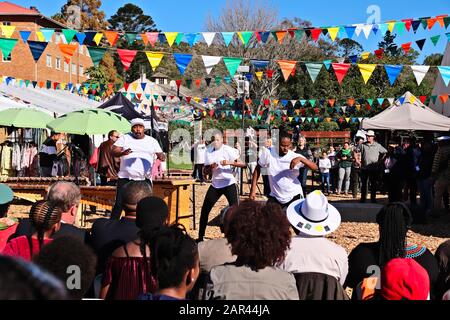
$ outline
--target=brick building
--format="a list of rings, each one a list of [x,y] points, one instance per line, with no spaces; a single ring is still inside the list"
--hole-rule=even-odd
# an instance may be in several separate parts
[[[0,2],[0,25],[9,26],[16,26],[15,30],[11,38],[19,39],[9,57],[4,57],[0,49],[0,76],[9,76],[26,80],[37,81],[49,81],[64,83],[82,83],[88,79],[84,74],[85,70],[93,65],[86,46],[79,46],[72,58],[69,64],[66,63],[63,55],[59,49],[58,43],[65,42],[64,36],[59,31],[67,27],[62,24],[50,18],[44,16],[34,7],[26,8],[7,2]],[[28,45],[22,41],[19,31],[32,31],[28,40],[39,41],[37,33],[41,28],[51,28],[55,29],[52,40],[47,46],[41,57],[37,63],[35,63]]]

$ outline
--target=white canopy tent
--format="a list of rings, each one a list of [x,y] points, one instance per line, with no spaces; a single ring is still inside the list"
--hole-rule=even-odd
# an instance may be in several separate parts
[[[363,129],[394,130],[432,131],[450,131],[450,118],[436,112],[426,106],[416,97],[409,92],[407,92],[391,106],[377,115],[369,119],[364,119],[361,125]]]

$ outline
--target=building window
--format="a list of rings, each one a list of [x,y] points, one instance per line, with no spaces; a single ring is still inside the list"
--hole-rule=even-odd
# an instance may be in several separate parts
[[[58,70],[61,70],[61,58],[56,58],[55,68]]]
[[[52,66],[52,57],[51,55],[47,55],[46,58],[46,63],[47,67],[51,68]]]
[[[82,75],[84,74],[84,67],[85,66],[81,65],[79,67],[79,74]]]
[[[4,57],[6,56],[2,55],[2,62],[11,62],[11,58],[12,54],[11,52],[8,57]]]
[[[77,74],[77,67],[75,63],[72,63],[72,74],[75,75]]]
[[[69,64],[66,62],[64,62],[64,72],[67,72],[68,74],[69,70]]]
[[[11,26],[11,22],[7,21],[5,21],[1,23],[5,26]]]

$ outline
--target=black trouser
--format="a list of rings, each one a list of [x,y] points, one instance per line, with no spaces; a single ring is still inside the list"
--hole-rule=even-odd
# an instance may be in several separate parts
[[[360,183],[361,169],[359,168],[352,167],[351,176],[352,189],[352,193],[353,197],[356,197],[357,195]]]
[[[208,217],[211,210],[216,203],[222,195],[225,195],[230,206],[237,204],[239,200],[238,196],[238,192],[236,184],[231,185],[220,189],[215,188],[211,185],[208,190],[205,196],[204,202],[202,207],[200,219],[199,234],[198,239],[202,240],[204,236],[208,221]]]
[[[129,182],[134,180],[118,178],[117,182],[116,193],[116,197],[114,206],[112,210],[111,219],[114,219],[119,220],[121,216],[122,210],[122,194],[124,186]],[[144,180],[151,186],[153,185],[152,184],[150,180]]]
[[[390,173],[386,173],[388,174],[385,174],[386,179],[385,180],[387,185],[386,186],[388,193],[389,202],[401,202],[402,200],[402,194],[404,183],[403,179],[397,175]]]
[[[264,196],[268,197],[270,195],[271,191],[269,179],[267,175],[262,175],[263,183],[264,191],[263,189],[264,195]]]
[[[414,174],[408,174],[406,180],[406,184],[404,190],[404,195],[403,199],[404,201],[408,201],[408,197],[409,195],[410,203],[412,204],[416,204],[417,202],[417,182],[416,175]]]
[[[274,203],[278,204],[283,208],[281,209],[286,209],[289,205],[295,201],[303,198],[302,195],[298,194],[300,195],[295,196],[293,199],[286,203],[280,203],[275,197],[269,196],[268,199],[267,203]]]
[[[363,203],[366,199],[367,197],[368,185],[369,180],[370,182],[371,200],[372,202],[376,202],[376,193],[378,189],[379,170],[374,170],[362,169],[361,172],[361,179],[362,183],[361,192],[361,200]]]
[[[198,179],[203,182],[204,180],[203,174],[203,170],[204,164],[195,164],[194,166],[193,177],[194,179]]]

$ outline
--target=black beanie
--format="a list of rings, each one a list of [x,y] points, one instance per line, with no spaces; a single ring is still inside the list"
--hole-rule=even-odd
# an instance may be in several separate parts
[[[143,199],[137,204],[136,215],[136,226],[140,229],[146,228],[159,227],[163,226],[169,215],[169,209],[166,203],[162,199],[157,197],[151,196]]]

